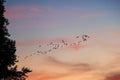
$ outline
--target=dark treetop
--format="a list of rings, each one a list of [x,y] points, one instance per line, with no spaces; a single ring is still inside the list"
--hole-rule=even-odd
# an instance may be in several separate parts
[[[2,4],[6,1],[4,0],[0,0],[0,80],[2,79],[3,80],[25,80],[27,75],[25,74],[32,71],[30,70],[29,69],[24,67],[19,71],[17,69],[17,65],[15,65],[18,60],[17,60],[15,52],[16,52],[15,41],[11,39],[10,38],[10,34],[8,32],[7,28],[6,28],[9,23],[8,24],[8,19],[6,19],[4,15],[5,9],[4,4]]]

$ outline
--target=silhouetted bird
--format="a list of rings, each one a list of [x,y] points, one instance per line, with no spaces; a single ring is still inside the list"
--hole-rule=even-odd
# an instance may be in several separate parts
[[[76,36],[76,38],[79,38],[79,36]]]
[[[40,51],[37,51],[37,53],[40,53]]]
[[[25,56],[24,59],[27,59],[28,57],[29,56]]]
[[[87,41],[87,38],[86,40],[87,36],[88,35],[82,35],[82,37],[83,41]]]
[[[38,46],[41,47],[41,45]]]
[[[51,50],[51,49],[47,51],[49,52],[53,51]]]
[[[78,45],[80,45],[81,41],[78,41]]]

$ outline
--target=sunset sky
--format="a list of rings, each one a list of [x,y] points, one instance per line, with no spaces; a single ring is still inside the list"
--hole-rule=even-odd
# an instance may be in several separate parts
[[[20,68],[25,66],[33,70],[29,75],[28,80],[120,80],[120,0],[6,0],[8,1],[5,3],[6,9],[5,17],[9,19],[10,24],[8,27],[8,29],[12,39],[16,40],[16,45],[17,49],[16,53],[19,57],[18,58],[19,62],[17,63],[19,68]],[[87,34],[87,37],[83,36]],[[83,37],[85,37],[86,41]]]

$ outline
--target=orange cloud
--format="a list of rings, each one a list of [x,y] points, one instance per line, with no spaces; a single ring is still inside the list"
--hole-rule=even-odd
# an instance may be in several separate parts
[[[107,80],[120,80],[120,73],[113,73],[109,75],[104,79]]]
[[[28,78],[26,79],[31,80],[38,80],[39,78],[40,76],[41,78],[41,74],[36,72],[31,72],[33,73],[28,74]]]
[[[58,75],[46,76],[39,78],[39,80],[54,80],[65,77],[71,75],[69,74],[56,74]]]
[[[65,68],[69,70],[69,72],[78,72],[79,70],[80,74],[82,72],[90,71],[94,68],[90,65],[85,63],[76,63],[78,64],[73,63],[63,62],[59,60],[56,59],[56,58],[48,56],[46,59],[48,63],[49,63],[56,66],[62,66],[60,67]]]
[[[38,73],[32,72],[34,73],[31,73],[27,76],[30,76],[26,79],[33,80],[54,80],[65,77],[71,75],[69,73],[59,74],[53,74],[49,75],[41,73],[40,74]]]

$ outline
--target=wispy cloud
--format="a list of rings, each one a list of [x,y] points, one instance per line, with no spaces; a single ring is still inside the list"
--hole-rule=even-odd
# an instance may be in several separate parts
[[[37,6],[9,6],[8,8],[7,6],[6,15],[5,13],[6,17],[7,17],[11,19],[20,19],[27,18],[31,18],[36,17],[34,18],[43,17],[47,17],[45,16],[54,17],[74,17],[85,18],[98,17],[106,15],[102,13],[92,12],[86,12],[82,13],[78,12],[71,12],[73,11],[69,12],[65,11],[56,9],[52,7]]]
[[[62,43],[62,40],[67,41],[65,42],[69,42],[68,43],[73,41],[73,39],[67,38],[55,38],[57,39],[53,38],[55,39],[48,39],[34,40],[22,41],[18,41],[17,44],[17,46],[22,47],[29,46],[42,45],[46,45],[51,43],[52,41],[53,44],[57,44]]]
[[[70,80],[74,79],[79,80],[120,80],[120,75],[119,73],[120,68],[119,69],[116,67],[120,67],[119,66],[116,66],[112,67],[110,66],[114,64],[110,63],[109,62],[108,66],[104,66],[104,67],[97,66],[95,67],[94,65],[83,63],[78,63],[76,64],[62,61],[57,59],[56,57],[46,56],[45,60],[45,64],[44,65],[48,67],[50,69],[55,70],[51,72],[50,73],[52,74],[48,74],[49,72],[49,71],[45,69],[47,68],[43,68],[41,72],[40,70],[41,73],[37,74],[36,73],[32,73],[29,78],[30,78],[30,80],[36,79],[37,80]],[[67,71],[62,71],[62,74],[60,71],[62,67],[65,70]],[[50,67],[53,66],[53,69]],[[54,71],[58,71],[59,72],[54,72]],[[54,68],[57,67],[59,68]],[[48,65],[50,66],[47,66]]]
[[[49,8],[38,6],[9,6],[11,7],[7,7],[6,11],[6,15],[5,13],[6,17],[7,17],[11,19],[15,19],[28,18],[39,17],[44,16],[45,12],[46,12],[50,9]]]
[[[60,66],[64,68],[69,69],[69,72],[72,72],[77,71],[82,72],[91,71],[93,67],[91,65],[84,63],[79,63],[75,64],[73,63],[63,62],[54,58],[54,57],[49,56],[49,57],[46,58],[47,61],[52,64],[56,66]]]
[[[65,78],[69,78],[69,77],[78,75],[79,73],[79,75],[84,73],[87,72],[88,72],[94,69],[93,68],[91,65],[85,63],[81,63],[75,64],[64,62],[61,61],[56,59],[55,57],[48,56],[47,55],[45,59],[46,63],[45,61],[46,67],[48,67],[50,70],[50,68],[54,71],[50,72],[45,68],[46,69],[43,68],[42,70],[43,72],[37,74],[34,72],[29,75],[30,80],[34,79],[39,80],[60,80]],[[61,71],[63,72],[59,71],[63,69],[67,71]],[[53,68],[50,67],[53,66]],[[47,66],[48,65],[50,66]],[[59,68],[56,68],[57,67]]]
[[[75,50],[75,51],[79,50],[83,48],[87,48],[88,46],[88,44],[82,44],[78,45],[72,45],[65,48],[63,49],[66,50]]]
[[[62,13],[61,12],[53,14],[56,16],[63,17],[73,17],[86,18],[97,17],[104,16],[106,15],[102,13],[92,12],[94,13],[89,12],[79,13],[72,12],[74,13]]]
[[[67,73],[63,74],[56,74],[52,75],[54,74],[50,75],[41,74],[37,73],[34,72],[30,74],[29,75],[28,79],[33,80],[33,79],[40,80],[54,80],[65,77],[71,75]]]

